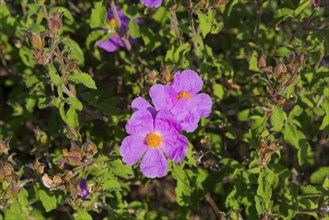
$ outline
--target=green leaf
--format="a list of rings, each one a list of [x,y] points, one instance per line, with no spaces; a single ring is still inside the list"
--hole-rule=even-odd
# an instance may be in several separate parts
[[[86,73],[82,73],[75,72],[71,73],[70,73],[68,77],[69,80],[77,84],[82,84],[87,87],[91,89],[97,89],[96,85],[94,81],[90,75]]]
[[[74,128],[78,126],[79,125],[78,116],[78,115],[75,108],[72,106],[70,106],[70,107],[66,114],[65,121],[69,126]]]
[[[112,166],[112,170],[114,174],[121,177],[125,179],[128,179],[131,174],[132,176],[133,172],[132,167],[127,165],[123,163],[121,159],[116,159],[118,160],[113,161]]]
[[[18,196],[18,201],[21,206],[28,206],[28,202],[29,203],[27,198],[28,196],[29,195],[27,190],[23,188],[22,188],[19,193]]]
[[[301,3],[298,7],[298,8],[295,9],[293,15],[296,17],[297,16],[305,9],[310,5],[311,1],[309,0],[303,0],[305,1]]]
[[[75,109],[81,111],[83,109],[83,105],[82,104],[77,98],[73,97],[70,97],[66,99],[66,102],[70,105]]]
[[[152,19],[160,23],[164,23],[170,18],[170,14],[166,7],[159,7],[156,11],[152,16]]]
[[[249,70],[256,72],[259,72],[259,69],[257,65],[258,61],[257,58],[257,53],[258,52],[254,51],[251,56],[249,62]]]
[[[188,178],[186,174],[178,164],[174,163],[173,164],[173,169],[172,174],[173,172],[173,177],[177,180],[177,184],[175,189],[176,195],[176,201],[180,206],[184,206],[184,205],[189,203],[190,201],[191,191],[191,187]]]
[[[299,105],[296,105],[291,111],[289,114],[289,119],[291,119],[295,117],[296,116],[300,116],[302,114],[303,110]]]
[[[92,216],[88,214],[89,213],[83,210],[78,210],[78,212],[74,213],[73,216],[75,220],[92,220]]]
[[[291,17],[292,17],[294,12],[292,9],[288,8],[280,8],[282,9],[278,9],[274,18],[276,28],[282,21],[284,21],[286,18]]]
[[[261,117],[257,115],[253,115],[255,116],[251,116],[252,122],[251,129],[255,131],[257,133],[259,133],[265,130],[266,128],[266,123],[268,119],[268,116],[266,115],[262,117]]]
[[[208,16],[204,14],[200,11],[198,12],[198,16],[200,24],[201,32],[204,38],[205,38],[207,34],[211,31],[211,22],[208,17]]]
[[[139,25],[133,20],[135,19],[131,19],[129,22],[129,31],[130,35],[132,38],[136,38],[140,36]]]
[[[312,184],[314,184],[321,185],[326,177],[329,176],[329,167],[322,167],[320,168],[311,175],[310,180]]]
[[[213,86],[214,95],[218,98],[218,101],[221,101],[223,98],[225,93],[224,88],[221,84],[219,84],[215,83]]]
[[[103,24],[105,24],[107,17],[107,13],[106,9],[103,5],[103,1],[100,1],[96,3],[94,8],[92,9],[90,19],[90,27],[93,28],[106,26]]]
[[[159,34],[154,33],[151,29],[147,28],[141,28],[141,35],[145,45],[147,48],[147,50],[152,51],[159,47],[162,43],[160,39],[162,38],[159,35]]]
[[[271,131],[273,131],[277,132],[281,130],[283,126],[283,124],[286,119],[286,115],[284,111],[279,107],[275,106],[273,106],[272,109],[273,113],[271,117],[271,121],[273,126],[271,129]]]
[[[190,51],[191,47],[191,44],[190,43],[186,43],[182,45],[175,50],[174,57],[174,61],[177,63],[183,58],[186,53]]]
[[[57,75],[56,70],[53,64],[49,64],[48,67],[49,65],[49,75],[51,80],[55,85],[59,85],[60,81],[60,77],[61,76]]]
[[[85,61],[84,56],[84,54],[79,45],[77,42],[69,38],[65,38],[61,40],[64,45],[64,50],[63,48],[62,53],[67,52],[68,54],[68,58],[76,60],[76,63],[79,65],[83,66]]]
[[[48,194],[43,190],[39,190],[39,196],[40,200],[42,203],[43,207],[44,207],[46,212],[48,212],[54,209],[56,209],[57,205],[57,201],[55,196],[51,196]]]
[[[110,180],[106,180],[103,185],[103,189],[105,190],[114,189],[120,189],[121,187],[120,188],[120,183],[116,180],[112,179],[108,179]]]
[[[323,118],[322,122],[320,126],[319,130],[323,130],[329,126],[329,114],[327,113]]]
[[[301,190],[305,196],[305,194],[307,195],[314,194],[312,195],[317,194],[321,194],[321,190],[320,192],[316,187],[311,185],[306,185],[308,186],[303,186],[302,185]]]

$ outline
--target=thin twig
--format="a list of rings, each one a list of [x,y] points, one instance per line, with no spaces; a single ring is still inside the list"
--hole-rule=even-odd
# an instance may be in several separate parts
[[[114,19],[115,17],[117,28],[118,26],[120,38],[124,41],[125,46],[129,52],[131,49],[131,45],[128,39],[128,37],[124,32],[122,28],[122,23],[118,14],[116,6],[114,2],[114,0],[111,0],[111,8],[113,13]]]
[[[261,20],[261,0],[256,0],[256,19],[255,30],[255,34],[254,39],[256,43],[258,41],[259,29],[260,24]]]
[[[172,16],[171,24],[172,28],[174,31],[178,40],[180,47],[182,44],[182,40],[180,38],[180,31],[178,27],[178,20],[176,14],[176,9],[172,7],[171,9],[170,7],[170,12]]]
[[[214,212],[219,220],[220,219],[221,219],[222,216],[220,211],[218,207],[214,201],[211,197],[209,193],[206,195],[206,200],[210,205],[214,211]]]
[[[116,21],[116,23],[119,29],[120,27],[121,29],[121,26],[122,24],[118,14],[116,6],[114,2],[114,0],[111,0],[111,7],[114,17]]]
[[[196,58],[197,64],[198,69],[200,65],[200,60],[198,48],[198,44],[196,40],[195,41],[194,36],[196,36],[197,35],[195,30],[193,18],[193,13],[191,8],[189,8],[188,13],[191,27],[192,33],[192,41],[194,46]],[[192,1],[190,0],[190,5],[192,5]]]

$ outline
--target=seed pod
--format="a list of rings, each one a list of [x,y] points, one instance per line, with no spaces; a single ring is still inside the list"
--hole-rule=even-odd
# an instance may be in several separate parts
[[[82,147],[86,157],[89,158],[93,157],[97,152],[97,146],[89,139],[87,139],[85,143],[84,143]]]
[[[8,137],[3,141],[4,140],[0,140],[0,153],[8,154],[8,152],[10,148],[9,144],[10,140],[10,138]]]
[[[42,64],[43,65],[48,64],[50,60],[47,54],[44,49],[39,49],[41,50],[36,50],[33,54],[33,58],[38,64]]]
[[[225,5],[227,2],[227,0],[214,0],[214,5],[217,6],[221,7]]]

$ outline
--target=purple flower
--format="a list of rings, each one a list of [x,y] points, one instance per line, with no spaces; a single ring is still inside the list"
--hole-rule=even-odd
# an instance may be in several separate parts
[[[87,188],[86,179],[82,179],[79,184],[80,193],[79,195],[83,198],[87,198],[88,196],[88,192]]]
[[[119,47],[125,47],[125,45],[124,41],[120,38],[116,32],[106,41],[101,41],[101,40],[97,42],[97,46],[107,51],[108,52],[112,52],[116,51]],[[121,26],[124,33],[127,33],[128,27],[128,25],[130,20],[127,16],[122,13],[121,9],[117,6],[116,7],[122,26]],[[111,29],[116,31],[118,28],[116,20],[115,20],[113,12],[111,8],[108,8],[107,19],[108,22],[111,27]],[[129,36],[129,41],[131,45],[135,44],[137,41],[137,39],[133,39]],[[109,31],[109,29],[103,28],[101,28],[102,30]],[[138,23],[138,18],[134,20]]]
[[[126,127],[126,132],[131,135],[128,136],[123,140],[120,152],[125,163],[129,165],[134,165],[142,158],[140,165],[141,170],[144,175],[149,178],[162,177],[166,174],[168,166],[166,158],[167,157],[174,162],[179,162],[183,160],[187,152],[188,146],[188,141],[185,136],[181,135],[182,129],[179,123],[169,111],[162,110],[156,113],[155,109],[151,112],[143,108],[143,109],[136,111],[128,121]]]
[[[171,84],[167,85],[162,85],[156,84],[152,86],[149,93],[156,110],[165,110],[169,111],[173,114],[176,119],[180,121],[182,129],[188,132],[193,132],[197,128],[200,117],[207,117],[211,113],[212,101],[209,95],[202,93],[197,94],[201,89],[203,84],[202,80],[195,71],[190,70],[186,70],[181,73],[179,72],[175,73],[174,80]],[[153,107],[144,99],[139,97],[133,101],[132,106],[134,111],[142,109],[149,109]]]
[[[146,7],[151,8],[157,8],[161,5],[162,1],[163,0],[141,0],[141,3],[145,5]]]

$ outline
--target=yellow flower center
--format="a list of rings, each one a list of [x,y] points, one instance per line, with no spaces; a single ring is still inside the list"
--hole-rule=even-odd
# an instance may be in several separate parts
[[[192,97],[188,92],[184,91],[182,92],[181,92],[178,94],[177,101],[183,98],[188,98],[192,100]]]
[[[112,26],[115,28],[113,29],[117,29],[118,28],[117,23],[115,18],[112,18],[108,21],[111,27]]]
[[[148,134],[145,140],[146,144],[150,147],[155,148],[161,147],[160,146],[162,142],[162,138],[159,134],[155,133],[152,133]]]

